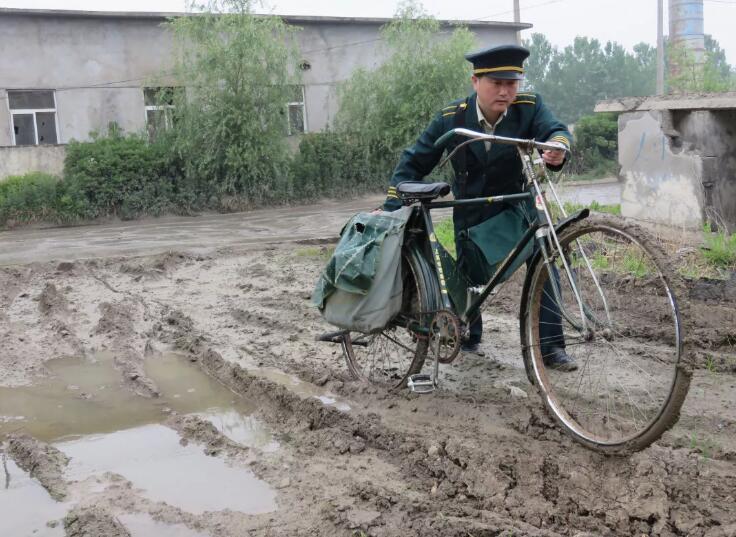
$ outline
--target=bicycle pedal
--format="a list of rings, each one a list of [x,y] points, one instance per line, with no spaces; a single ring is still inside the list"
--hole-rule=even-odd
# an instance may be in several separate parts
[[[422,394],[430,393],[436,390],[436,385],[431,375],[427,374],[414,374],[409,377],[407,384],[411,392]]]

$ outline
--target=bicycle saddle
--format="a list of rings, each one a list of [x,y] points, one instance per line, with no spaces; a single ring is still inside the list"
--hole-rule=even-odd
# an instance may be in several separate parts
[[[447,195],[451,190],[450,185],[444,182],[428,183],[420,181],[405,181],[397,184],[397,195],[403,200],[432,200],[438,197]]]

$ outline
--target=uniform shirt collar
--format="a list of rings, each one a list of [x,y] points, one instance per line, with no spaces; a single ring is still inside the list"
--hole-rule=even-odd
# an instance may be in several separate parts
[[[505,117],[508,111],[508,108],[501,114],[495,124],[492,124],[488,121],[486,119],[481,110],[476,95],[476,109],[479,123],[482,128],[487,132],[493,132],[495,129]]]

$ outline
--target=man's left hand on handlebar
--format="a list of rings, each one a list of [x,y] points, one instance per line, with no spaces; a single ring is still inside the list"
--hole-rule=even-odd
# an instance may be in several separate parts
[[[545,150],[542,154],[542,158],[545,164],[553,166],[560,166],[564,163],[565,157],[565,151],[561,150]]]

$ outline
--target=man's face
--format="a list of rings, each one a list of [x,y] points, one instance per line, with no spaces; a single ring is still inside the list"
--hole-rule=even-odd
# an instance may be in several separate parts
[[[510,105],[515,100],[519,86],[519,80],[511,80],[495,79],[485,76],[478,77],[473,74],[472,79],[473,87],[477,94],[480,107],[484,114],[502,114]]]

